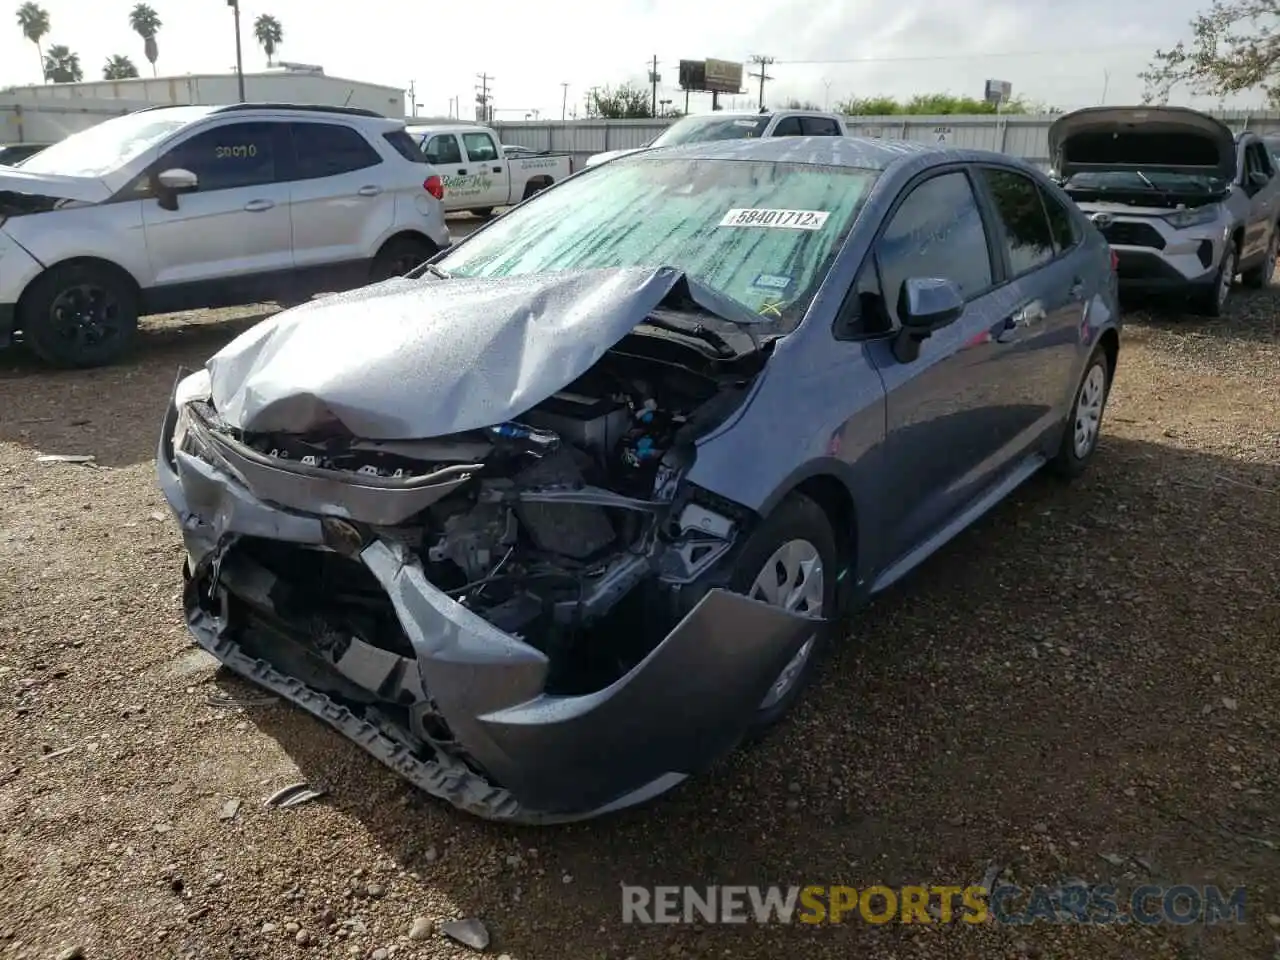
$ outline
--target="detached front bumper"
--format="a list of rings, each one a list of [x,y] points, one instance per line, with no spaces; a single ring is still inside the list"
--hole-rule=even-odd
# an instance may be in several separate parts
[[[349,551],[386,592],[414,655],[410,659],[348,637],[327,650],[307,650],[309,665],[332,674],[328,690],[350,688],[356,696],[334,696],[288,668],[283,646],[277,658],[257,640],[252,657],[241,642],[244,619],[236,611],[269,603],[270,582],[236,554],[239,537],[263,538],[328,551],[322,506],[315,514],[271,505],[230,474],[172,445],[178,410],[171,401],[156,459],[159,483],[181,525],[191,574],[184,599],[188,624],[196,643],[232,670],[290,700],[337,729],[425,791],[481,817],[515,822],[544,823],[584,819],[643,802],[707,766],[739,742],[767,690],[815,627],[814,621],[723,590],[711,590],[638,666],[604,689],[578,697],[545,694],[549,662],[544,653],[497,628],[432,586],[413,552],[388,537],[375,536]],[[429,715],[443,720],[449,739],[429,742],[411,719]],[[393,720],[407,712],[409,724]]]

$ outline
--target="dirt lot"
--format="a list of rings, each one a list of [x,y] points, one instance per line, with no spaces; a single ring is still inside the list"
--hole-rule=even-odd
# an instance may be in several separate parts
[[[210,695],[250,692],[189,647],[179,615],[180,542],[154,482],[152,459],[163,406],[178,365],[196,366],[248,323],[184,316],[150,323],[136,362],[91,373],[51,373],[15,355],[0,355],[0,712],[0,957],[49,958],[77,946],[86,958],[456,957],[470,952],[438,935],[409,940],[411,924],[477,916],[493,933],[492,953],[524,958],[725,957],[1264,957],[1276,950],[1266,914],[1280,914],[1280,765],[1275,748],[1280,718],[1280,296],[1240,293],[1231,318],[1220,323],[1132,314],[1098,461],[1074,489],[1039,478],[859,618],[820,682],[783,730],[649,808],[571,829],[513,830],[483,825],[412,792],[392,774],[295,708],[211,706]],[[911,925],[640,927],[621,924],[619,883],[962,884],[979,882],[993,865],[1024,885],[1082,879],[1248,886],[1246,925],[1084,928]],[[328,797],[291,810],[264,808],[263,798],[296,779],[327,787]],[[94,454],[98,468],[35,462],[43,453]]]

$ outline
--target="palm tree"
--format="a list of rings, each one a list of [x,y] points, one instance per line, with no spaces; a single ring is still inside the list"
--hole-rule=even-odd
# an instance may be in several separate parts
[[[55,83],[80,82],[83,78],[83,72],[78,55],[74,53],[65,45],[52,45],[44,55],[43,66],[46,80]]]
[[[139,71],[128,56],[120,55],[112,55],[106,62],[103,69],[103,79],[108,80],[115,80],[139,77]]]
[[[144,41],[144,52],[153,69],[153,76],[156,76],[156,61],[158,57],[158,48],[156,40],[156,35],[163,24],[155,10],[146,3],[138,3],[131,11],[129,19],[130,26]]]
[[[283,41],[283,34],[280,22],[271,15],[264,14],[257,17],[254,26],[254,34],[257,41],[267,55],[268,66],[272,65],[272,57]]]
[[[42,76],[44,76],[44,56],[41,42],[50,30],[50,18],[48,12],[36,3],[28,1],[21,5],[17,11],[17,20],[24,36],[36,45],[42,66]]]

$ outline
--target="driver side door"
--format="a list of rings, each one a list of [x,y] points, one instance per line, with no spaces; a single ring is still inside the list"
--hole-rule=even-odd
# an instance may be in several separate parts
[[[167,147],[148,172],[144,186],[143,227],[155,288],[150,294],[163,305],[156,309],[180,309],[184,305],[236,304],[275,298],[293,273],[292,231],[288,183],[289,158],[286,124],[255,121],[203,126],[184,139]],[[174,168],[191,171],[198,179],[197,190],[177,196],[176,210],[165,210],[156,199],[155,178],[162,172]]]
[[[885,571],[875,589],[882,589],[915,564],[912,556],[993,486],[1008,467],[1011,439],[1019,430],[1020,417],[1007,368],[1010,347],[1000,341],[1014,303],[1003,281],[1003,262],[968,168],[954,167],[928,173],[906,188],[886,222],[857,283],[864,316],[877,316],[885,335],[871,338],[867,350],[886,388],[885,494],[880,501],[889,505],[879,519]],[[917,358],[902,363],[893,352],[893,332],[899,328],[898,297],[908,278],[939,278],[954,281],[966,301],[964,314],[923,341]]]

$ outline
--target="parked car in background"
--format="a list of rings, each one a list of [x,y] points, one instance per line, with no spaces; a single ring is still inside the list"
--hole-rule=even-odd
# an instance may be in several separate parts
[[[439,199],[444,190],[400,122],[360,109],[252,103],[229,106],[180,106],[151,108],[113,119],[73,135],[0,175],[0,346],[19,330],[28,346],[46,361],[63,366],[95,366],[119,358],[132,343],[140,314],[271,301],[302,301],[316,292],[342,290],[406,272],[451,243]]]
[[[244,333],[176,387],[162,428],[156,470],[186,542],[185,617],[196,643],[229,667],[330,724],[424,790],[483,817],[528,823],[583,818],[645,801],[705,767],[749,732],[767,730],[796,703],[845,610],[887,589],[1044,466],[1074,478],[1092,461],[1119,349],[1120,318],[1110,250],[1063,193],[1031,166],[999,154],[849,138],[764,139],[751,143],[698,143],[621,159],[553,187],[485,226],[410,276],[287,310]]]
[[[1270,284],[1280,247],[1280,180],[1276,158],[1259,137],[1250,133],[1236,135],[1217,118],[1183,107],[1093,107],[1062,115],[1049,127],[1049,145],[1057,176],[1064,189],[1088,215],[1118,255],[1120,284],[1125,290],[1188,293],[1197,309],[1208,316],[1222,316],[1237,274],[1251,287]]]
[[[482,217],[490,216],[495,208],[517,203],[571,174],[571,158],[567,155],[509,156],[499,152],[499,138],[491,128],[475,124],[411,125],[408,129],[419,145],[428,162],[445,183],[443,202],[447,212],[468,211]]]
[[[50,144],[25,142],[12,144],[0,144],[0,166],[14,166],[45,149]]]
[[[806,110],[782,110],[740,113],[719,111],[704,115],[691,115],[678,120],[652,141],[640,148],[607,151],[593,155],[586,160],[585,167],[592,167],[604,162],[645,150],[685,144],[723,140],[791,136],[846,136],[847,132],[844,118],[837,114]]]

